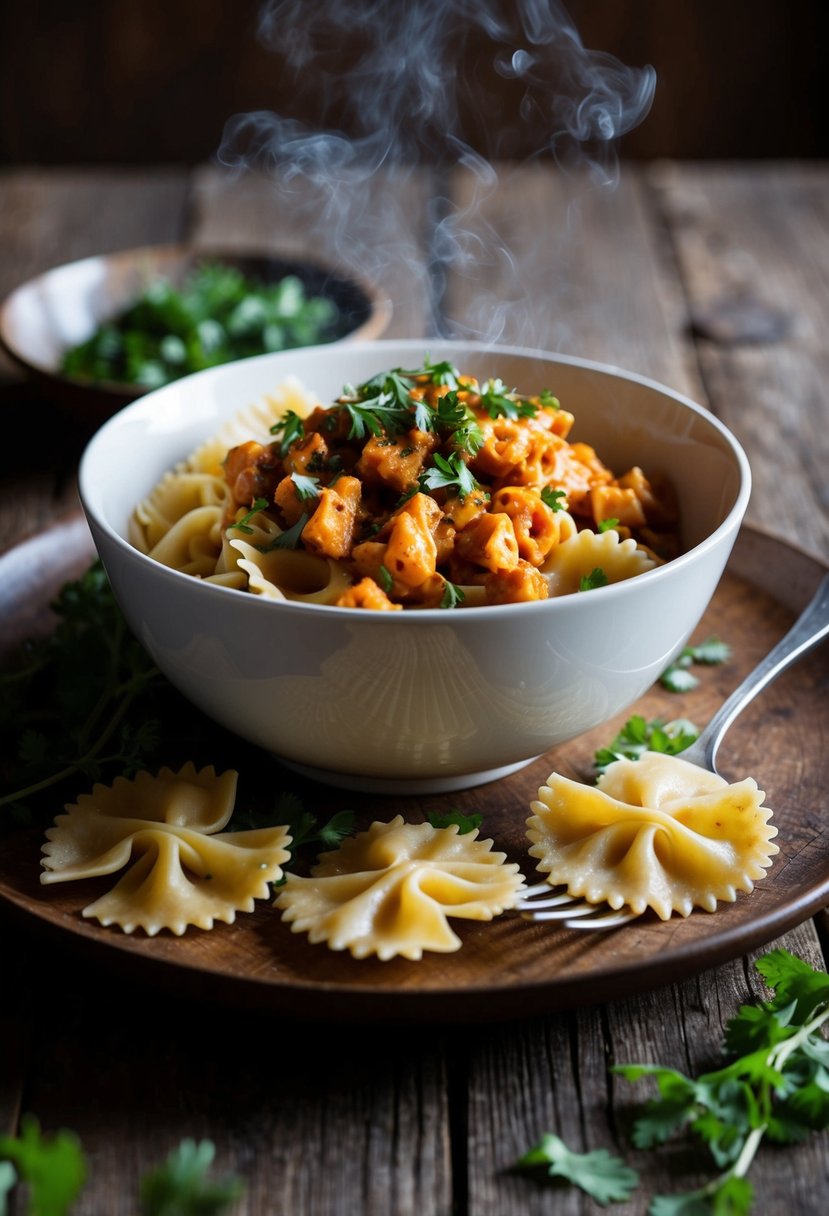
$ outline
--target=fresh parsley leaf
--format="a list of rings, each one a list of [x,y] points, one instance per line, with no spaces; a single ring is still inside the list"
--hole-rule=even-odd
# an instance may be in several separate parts
[[[427,818],[432,827],[439,828],[444,828],[454,825],[458,826],[458,835],[464,835],[480,828],[483,818],[482,814],[476,813],[467,816],[458,810],[454,809],[444,813],[436,812],[427,812]]]
[[[611,516],[610,518],[604,519],[598,522],[597,529],[599,534],[618,528],[619,524],[619,519]]]
[[[625,723],[609,745],[598,750],[594,756],[594,765],[599,774],[615,760],[622,759],[638,760],[645,751],[656,751],[675,756],[691,745],[699,736],[699,729],[687,719],[681,718],[666,722],[659,719],[648,721],[641,715],[633,715]]]
[[[466,403],[461,401],[456,391],[449,391],[438,400],[434,420],[434,428],[447,438],[456,450],[465,452],[472,456],[476,455],[484,443],[484,435],[474,415]]]
[[[430,490],[439,489],[454,490],[462,499],[479,487],[462,456],[459,452],[452,452],[447,458],[436,452],[433,456],[433,465],[423,472],[418,480],[422,488]]]
[[[319,485],[319,478],[293,472],[289,475],[294,484],[296,496],[302,501],[306,501],[318,497],[320,492]]]
[[[284,457],[292,445],[304,436],[304,420],[292,410],[288,410],[270,429],[270,433],[280,438],[280,456]]]
[[[337,813],[316,830],[316,838],[325,849],[334,849],[339,846],[342,840],[353,833],[355,816],[354,812],[345,810]]]
[[[266,545],[255,546],[260,552],[267,553],[279,548],[298,549],[301,543],[301,535],[310,518],[310,514],[304,512],[294,525],[278,535]]]
[[[607,576],[604,570],[596,566],[589,574],[581,577],[579,584],[579,592],[587,591],[605,586],[608,582]]]
[[[481,387],[480,398],[481,408],[492,418],[506,417],[512,420],[527,417],[534,417],[538,412],[538,405],[514,392],[509,392],[505,384],[498,378],[486,381]]]
[[[550,1176],[564,1179],[577,1186],[603,1206],[612,1201],[627,1201],[640,1180],[638,1174],[617,1157],[602,1149],[584,1153],[572,1152],[557,1135],[547,1132],[537,1144],[517,1162],[516,1168],[529,1169],[544,1167]]]
[[[147,1175],[141,1182],[141,1216],[209,1216],[223,1212],[243,1194],[244,1187],[240,1179],[232,1177],[217,1181],[207,1177],[215,1156],[214,1144],[206,1140],[198,1143],[186,1138],[168,1157],[165,1163]]]
[[[544,486],[540,492],[540,496],[545,505],[555,512],[566,509],[567,503],[566,495],[565,491],[548,486]]]
[[[229,528],[241,531],[248,534],[253,534],[253,529],[250,525],[249,521],[268,506],[268,500],[264,498],[256,498],[250,510],[236,522],[230,525]]]
[[[386,566],[381,564],[378,571],[378,584],[387,595],[392,590],[394,581],[393,576]]]
[[[12,1163],[18,1178],[28,1184],[32,1216],[68,1216],[72,1204],[79,1194],[86,1180],[87,1172],[86,1160],[77,1138],[72,1132],[62,1130],[52,1135],[44,1135],[37,1120],[31,1115],[22,1117],[19,1137],[0,1136],[0,1158]]]
[[[719,639],[713,636],[698,645],[685,647],[673,662],[665,669],[658,681],[668,690],[674,692],[686,692],[696,687],[700,680],[687,669],[694,663],[706,665],[716,665],[727,661],[731,655],[731,648]]]
[[[558,398],[554,396],[549,389],[545,389],[538,395],[538,400],[543,408],[556,410],[560,410],[560,402]]]
[[[453,609],[462,605],[465,599],[465,594],[461,587],[445,579],[444,591],[439,604],[440,609]]]

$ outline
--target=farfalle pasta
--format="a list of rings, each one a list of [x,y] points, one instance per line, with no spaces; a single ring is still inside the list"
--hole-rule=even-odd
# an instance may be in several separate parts
[[[282,878],[282,864],[288,859],[290,838],[284,826],[240,832],[223,832],[234,808],[237,773],[230,771],[218,776],[212,767],[197,770],[191,762],[175,772],[165,767],[155,776],[143,771],[131,781],[119,776],[110,787],[98,784],[56,819],[42,850],[42,884],[103,877],[130,866],[114,888],[83,909],[82,916],[120,927],[129,934],[139,927],[152,936],[165,928],[180,936],[189,925],[209,930],[216,920],[233,924],[237,911],[252,912],[255,900],[268,897],[269,884]]]
[[[338,850],[322,855],[310,878],[290,874],[275,903],[294,932],[307,932],[312,943],[326,942],[332,950],[348,950],[356,959],[375,955],[383,962],[397,956],[419,960],[424,951],[453,952],[462,944],[447,922],[449,917],[487,921],[513,905],[525,883],[516,864],[506,863],[505,854],[492,851],[492,840],[478,841],[476,831],[460,835],[456,825],[438,829],[428,824],[406,824],[400,815],[388,823],[374,822],[368,830],[344,841]]]
[[[129,537],[148,556],[185,573],[267,598],[375,610],[469,607],[527,602],[585,590],[642,574],[679,552],[679,520],[672,489],[656,473],[650,478],[636,465],[618,478],[588,443],[568,438],[576,419],[546,390],[527,396],[495,379],[481,382],[446,363],[425,362],[421,368],[389,370],[356,387],[347,385],[331,407],[316,406],[296,384],[282,387],[267,404],[247,408],[165,479],[135,509]]]
[[[534,813],[528,821],[529,851],[551,885],[565,885],[572,895],[616,908],[627,905],[638,914],[650,907],[665,921],[675,912],[687,917],[695,906],[713,912],[719,901],[734,902],[739,891],[751,892],[756,881],[763,878],[779,848],[772,841],[778,830],[769,823],[772,812],[763,805],[764,795],[751,778],[730,785],[723,778],[675,757],[649,752],[636,761],[621,759],[609,765],[596,788],[552,774],[531,807]]]

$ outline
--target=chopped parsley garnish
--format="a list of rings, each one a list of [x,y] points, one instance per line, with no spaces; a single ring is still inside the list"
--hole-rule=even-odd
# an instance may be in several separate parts
[[[525,417],[534,417],[538,411],[538,405],[514,392],[509,392],[505,384],[499,379],[489,379],[481,388],[480,399],[481,407],[494,419],[501,417],[506,417],[512,420]]]
[[[670,692],[683,692],[690,691],[698,685],[699,679],[689,669],[692,664],[709,665],[717,665],[726,662],[731,656],[731,647],[713,635],[700,644],[684,648],[676,660],[660,675],[659,682]]]
[[[480,487],[459,452],[452,452],[447,458],[436,452],[433,456],[433,465],[422,473],[418,480],[422,488],[430,490],[441,489],[454,490],[461,499]]]
[[[579,591],[582,592],[602,587],[607,585],[608,581],[607,575],[603,569],[599,567],[595,567],[589,574],[581,577],[579,584]]]
[[[295,442],[303,437],[305,432],[303,419],[292,410],[288,410],[281,419],[270,427],[270,433],[280,438],[280,456],[284,457]]]
[[[351,421],[348,438],[365,439],[369,433],[375,437],[408,429],[411,425],[410,401],[404,405],[399,402],[392,393],[380,391],[371,396],[359,396],[367,386],[362,386],[354,396],[342,396],[334,408],[346,409]]]
[[[378,584],[386,594],[390,593],[392,589],[394,580],[392,575],[385,565],[380,564],[377,580]]]
[[[465,599],[465,594],[460,586],[445,579],[444,591],[439,606],[442,609],[453,609],[462,605]]]
[[[248,523],[251,519],[262,511],[269,505],[267,499],[263,498],[256,498],[250,510],[236,522],[230,525],[229,528],[241,531],[247,534],[252,534],[254,530]]]
[[[301,541],[301,534],[310,519],[309,513],[303,513],[294,525],[278,535],[266,545],[260,545],[256,548],[262,553],[267,553],[279,548],[294,549],[299,548]]]
[[[451,391],[440,397],[435,411],[434,428],[448,437],[456,450],[464,451],[473,456],[479,451],[484,442],[484,435],[474,415],[466,403],[460,400],[456,391]]]
[[[608,746],[600,749],[595,753],[594,762],[597,773],[601,773],[613,762],[620,759],[638,760],[645,751],[653,751],[675,756],[692,745],[699,736],[699,729],[689,720],[682,718],[666,722],[656,718],[649,722],[641,715],[633,715],[625,723],[617,735]]]
[[[547,409],[558,410],[561,408],[559,399],[553,395],[549,389],[544,389],[539,395],[539,401],[542,407]]]
[[[618,528],[619,524],[619,518],[608,518],[598,522],[597,529],[599,534]]]
[[[319,485],[319,478],[292,472],[290,476],[293,481],[297,498],[303,501],[318,497],[320,492]]]
[[[555,512],[566,509],[567,503],[566,495],[565,491],[553,488],[549,486],[546,486],[541,489],[540,496],[545,505]]]

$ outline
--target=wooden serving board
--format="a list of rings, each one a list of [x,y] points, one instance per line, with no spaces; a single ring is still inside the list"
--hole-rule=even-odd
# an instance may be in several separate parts
[[[98,963],[204,999],[267,1009],[275,1014],[361,1022],[483,1021],[527,1016],[607,1000],[682,979],[769,942],[829,904],[829,822],[826,799],[829,746],[829,648],[823,647],[784,675],[746,710],[725,739],[718,758],[722,773],[732,779],[754,776],[773,810],[781,850],[765,880],[733,904],[662,923],[651,913],[614,932],[594,934],[529,923],[509,912],[491,923],[452,922],[464,944],[456,954],[425,956],[422,962],[355,960],[292,933],[268,904],[208,933],[191,928],[183,937],[128,935],[83,919],[80,910],[114,880],[40,887],[40,833],[18,832],[0,844],[0,901],[30,929],[60,935],[65,945],[97,955]],[[726,696],[784,633],[826,572],[820,561],[771,536],[746,527],[694,641],[715,634],[732,645],[733,658],[721,667],[699,668],[700,686],[685,695],[671,694],[658,686],[616,720],[557,749],[505,780],[455,795],[403,798],[356,795],[303,782],[274,763],[267,770],[269,784],[298,791],[308,809],[327,817],[341,808],[357,809],[359,826],[399,814],[418,822],[431,810],[484,814],[482,837],[491,837],[534,880],[523,833],[531,799],[552,770],[589,781],[594,750],[608,742],[631,712],[666,719],[686,717],[702,726]],[[58,586],[84,568],[93,552],[84,524],[73,518],[0,558],[0,652],[48,621],[48,603]]]

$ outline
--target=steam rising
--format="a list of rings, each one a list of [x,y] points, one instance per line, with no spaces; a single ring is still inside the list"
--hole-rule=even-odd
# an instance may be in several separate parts
[[[275,71],[289,78],[305,113],[316,112],[313,123],[264,110],[232,117],[226,125],[218,156],[220,163],[233,168],[272,171],[283,206],[308,206],[317,248],[329,258],[382,280],[390,262],[400,266],[432,297],[435,331],[467,332],[494,342],[503,334],[506,304],[513,310],[527,290],[517,283],[497,302],[482,303],[477,318],[461,327],[446,317],[443,287],[448,270],[472,280],[476,266],[498,262],[501,282],[510,282],[511,253],[481,219],[480,203],[500,185],[492,163],[517,143],[530,147],[532,158],[552,159],[562,172],[583,174],[593,185],[613,186],[619,168],[613,141],[639,124],[650,109],[656,84],[653,68],[628,68],[609,54],[586,49],[560,0],[266,0],[259,18],[259,39],[274,53]],[[438,194],[432,200],[432,248],[418,248],[419,233],[396,210],[393,200],[405,193],[380,190],[380,178],[399,184],[419,164],[468,170],[475,188],[462,208]],[[473,147],[467,132],[489,116],[496,75],[506,80],[515,111],[491,115],[485,146]],[[532,343],[531,311],[524,300],[525,333],[510,335]]]

